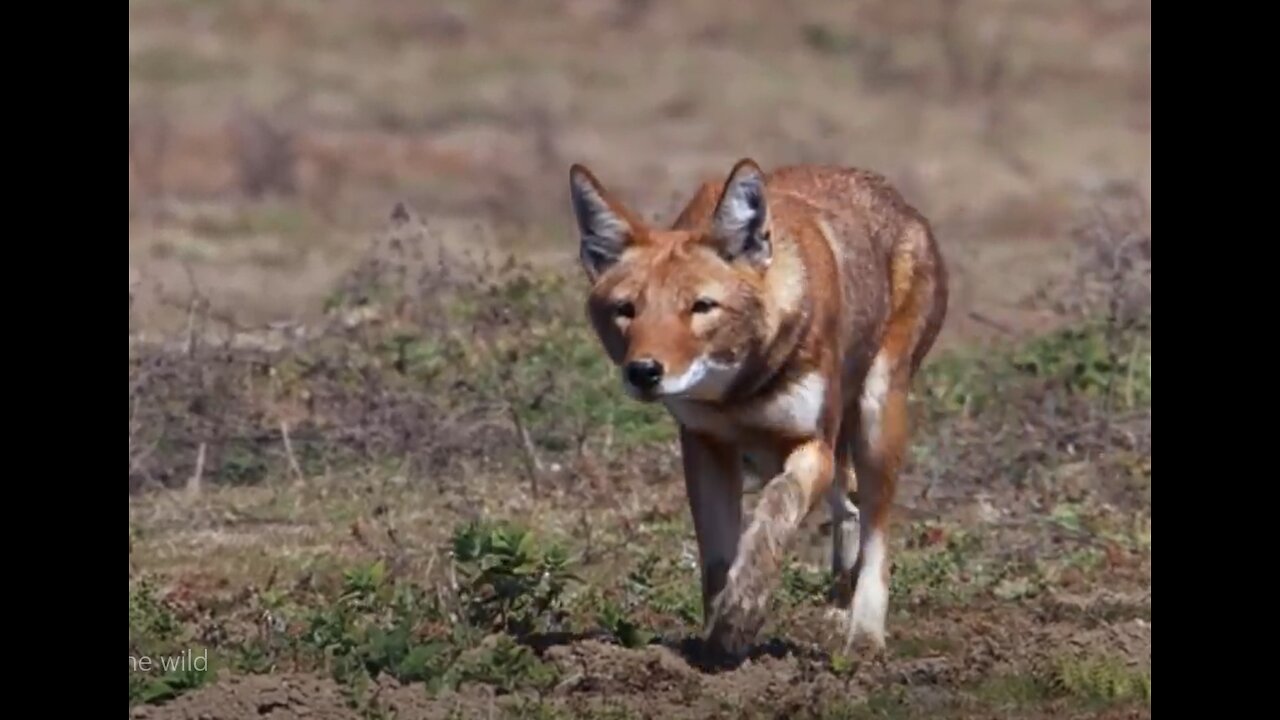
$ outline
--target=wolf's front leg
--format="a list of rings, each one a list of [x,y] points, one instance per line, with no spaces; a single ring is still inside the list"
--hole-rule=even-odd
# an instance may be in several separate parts
[[[732,562],[736,554],[741,530],[742,472],[740,453],[719,441],[682,430],[680,436],[683,466],[700,558],[704,620],[710,617],[712,601],[724,586]]]
[[[762,491],[750,525],[739,541],[737,556],[728,573],[725,585],[713,604],[709,640],[723,651],[739,657],[747,651],[764,623],[768,601],[778,575],[783,557],[792,537],[807,514],[832,484],[834,457],[832,447],[824,441],[814,440],[799,445],[787,457],[782,473],[771,480]]]

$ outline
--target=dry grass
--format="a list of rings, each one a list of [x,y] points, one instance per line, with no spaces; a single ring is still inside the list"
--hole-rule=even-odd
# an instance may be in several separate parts
[[[177,326],[185,314],[162,301],[185,296],[188,263],[203,292],[245,322],[313,314],[319,298],[360,251],[368,228],[401,199],[423,211],[451,247],[515,249],[527,260],[560,263],[572,257],[562,176],[570,161],[585,161],[641,207],[664,213],[704,175],[722,175],[737,157],[750,153],[766,164],[812,161],[865,165],[889,174],[938,224],[959,278],[961,307],[943,339],[989,334],[990,326],[966,316],[971,308],[1017,329],[1040,321],[1014,305],[1019,296],[988,281],[1002,256],[1038,282],[1060,269],[1050,242],[1061,235],[1084,191],[1113,179],[1131,182],[1150,197],[1150,3],[1118,2],[1050,4],[996,0],[770,2],[683,4],[635,1],[419,4],[400,2],[162,3],[143,0],[131,4],[131,270],[141,323]],[[210,215],[252,216],[255,189],[268,177],[283,178],[273,198],[307,221],[276,228],[244,223],[235,236],[203,230]]]

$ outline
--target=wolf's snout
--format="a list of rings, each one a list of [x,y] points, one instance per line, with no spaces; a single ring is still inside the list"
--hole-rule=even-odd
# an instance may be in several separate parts
[[[639,390],[652,390],[661,382],[664,370],[662,364],[650,357],[629,362],[626,366],[625,371],[627,381]]]

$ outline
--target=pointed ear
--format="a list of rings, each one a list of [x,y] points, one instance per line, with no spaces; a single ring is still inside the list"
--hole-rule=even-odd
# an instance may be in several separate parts
[[[619,203],[613,200],[603,186],[586,167],[575,163],[570,170],[570,188],[573,208],[580,237],[580,258],[589,279],[593,282],[617,261],[638,230],[638,221]]]
[[[713,216],[712,227],[712,236],[718,244],[721,255],[730,262],[742,259],[761,267],[768,265],[772,252],[768,205],[765,195],[763,172],[753,160],[747,158],[739,161],[730,173]]]

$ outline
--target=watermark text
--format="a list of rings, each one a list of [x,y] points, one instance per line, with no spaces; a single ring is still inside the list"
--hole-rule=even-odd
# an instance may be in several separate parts
[[[164,673],[197,671],[203,672],[208,670],[208,650],[197,651],[189,649],[178,654],[166,655],[130,655],[130,671],[147,673],[156,672]]]

